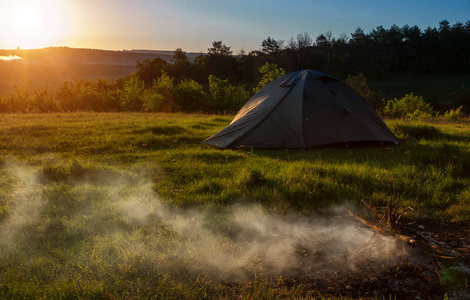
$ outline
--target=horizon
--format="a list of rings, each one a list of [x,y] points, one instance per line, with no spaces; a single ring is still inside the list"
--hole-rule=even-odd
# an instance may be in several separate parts
[[[99,2],[88,0],[62,2],[58,0],[15,0],[4,4],[0,13],[0,48],[7,50],[21,49],[25,50],[52,47],[62,47],[116,51],[137,50],[170,51],[180,48],[189,53],[205,53],[213,41],[223,41],[235,54],[243,49],[246,53],[260,49],[262,41],[268,37],[286,41],[300,33],[307,32],[314,41],[318,35],[331,31],[334,38],[344,34],[350,35],[358,26],[368,33],[379,25],[388,28],[395,24],[400,27],[405,25],[416,26],[423,30],[428,27],[437,27],[440,21],[445,20],[452,24],[465,23],[470,18],[470,6],[468,1],[418,0],[411,2],[400,0],[391,2],[381,1],[359,0],[352,3],[346,0],[333,0],[326,3],[321,1],[297,0],[286,5],[279,0],[271,1],[261,0],[256,2],[243,0],[237,2],[202,0],[195,3],[189,0],[177,0],[169,2],[142,0],[137,0],[130,3],[105,0]]]
[[[10,48],[12,49],[0,48],[0,51],[21,51],[38,50],[42,50],[52,48],[65,48],[81,50],[94,50],[105,51],[126,52],[148,51],[155,52],[173,52],[177,49],[112,49],[92,48],[80,47],[60,46],[44,46],[46,47],[32,48],[25,48],[17,47],[16,49]],[[183,52],[190,53],[199,53],[201,52],[189,51],[185,51]],[[208,53],[206,52],[208,51],[204,52],[202,53]]]

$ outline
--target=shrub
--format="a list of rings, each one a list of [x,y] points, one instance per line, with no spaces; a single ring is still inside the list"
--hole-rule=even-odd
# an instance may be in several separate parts
[[[117,87],[117,85],[109,83],[106,79],[98,79],[96,83],[93,86],[93,92],[100,96],[99,99],[98,105],[93,108],[96,111],[116,111],[120,109],[119,102],[120,102],[121,92]]]
[[[407,117],[411,119],[419,119],[425,117],[432,116],[432,108],[429,104],[425,102],[423,98],[419,96],[415,96],[411,93],[404,96],[403,98],[399,99],[388,100],[383,110],[383,114],[391,117],[395,117],[402,118]]]
[[[460,90],[456,92],[454,96],[454,100],[452,102],[453,107],[463,106],[462,107],[462,112],[465,114],[470,114],[470,87],[466,86],[463,86]]]
[[[173,111],[173,95],[174,79],[168,75],[165,71],[162,71],[162,75],[156,80],[151,88],[145,91],[144,100],[144,105],[147,110],[154,111],[162,111],[169,112]]]
[[[15,92],[8,96],[3,96],[0,100],[0,111],[5,112],[54,112],[60,110],[60,105],[49,93],[47,84],[43,89],[34,89],[31,93],[30,82],[25,81],[18,85],[15,84]]]
[[[446,119],[452,120],[456,120],[465,116],[462,110],[463,108],[463,106],[461,106],[456,109],[450,109],[450,110],[445,112],[443,117]]]
[[[142,109],[144,98],[144,82],[136,74],[132,74],[124,81],[121,99],[120,100],[120,105],[123,110],[128,110],[133,111]]]
[[[21,112],[28,112],[28,108],[30,99],[30,82],[28,81],[24,81],[19,85],[15,84],[14,87],[16,92],[12,94],[9,99],[9,109],[10,111]]]
[[[247,92],[244,86],[235,86],[229,85],[227,88],[228,94],[230,98],[230,100],[226,108],[226,110],[233,112],[237,112],[249,99],[250,95],[248,91]]]
[[[28,109],[29,112],[53,112],[60,111],[60,105],[58,101],[57,101],[49,94],[47,84],[43,90],[35,89],[31,98],[29,102]]]
[[[209,110],[210,106],[208,96],[204,91],[202,85],[201,85],[193,80],[183,80],[180,84],[176,85],[173,92],[175,109],[179,111],[188,112],[205,111]]]
[[[355,76],[353,75],[348,75],[346,79],[346,83],[365,99],[374,109],[382,110],[384,105],[382,98],[380,94],[371,90],[368,84],[366,77],[361,73]]]
[[[224,80],[220,79],[213,75],[209,75],[209,86],[211,97],[211,102],[212,110],[219,112],[223,112],[228,111],[233,112],[238,111],[249,98],[249,93],[245,90],[244,86],[233,86],[229,84],[227,79]]]
[[[280,67],[279,69],[277,64],[271,64],[267,62],[263,66],[259,68],[259,72],[262,74],[262,78],[257,87],[254,88],[254,93],[256,93],[266,86],[268,84],[280,77],[284,75],[285,75],[285,70],[281,68]]]
[[[9,97],[1,95],[0,96],[0,112],[8,112],[10,111],[9,106]]]
[[[106,80],[98,79],[96,83],[86,80],[76,80],[72,82],[66,81],[62,85],[57,91],[55,96],[59,104],[62,111],[77,111],[81,110],[90,111],[105,111],[118,110],[119,108],[120,94],[115,85],[111,84]]]

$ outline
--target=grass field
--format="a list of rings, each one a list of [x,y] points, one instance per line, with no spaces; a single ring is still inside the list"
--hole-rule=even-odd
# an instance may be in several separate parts
[[[399,77],[381,80],[370,80],[370,86],[375,91],[381,91],[386,99],[400,98],[407,94],[413,93],[416,95],[421,96],[437,110],[443,111],[463,105],[465,109],[469,104],[468,91],[466,92],[467,96],[459,100],[459,94],[470,86],[470,76],[466,75],[456,75],[436,75]]]
[[[402,207],[414,207],[407,217],[417,219],[428,218],[442,223],[470,221],[470,123],[468,119],[452,122],[434,119],[417,123],[398,120],[387,120],[388,125],[401,141],[400,145],[380,148],[286,150],[220,150],[200,142],[227,125],[233,116],[133,113],[70,113],[66,114],[6,114],[0,116],[0,298],[169,298],[294,298],[323,297],[315,287],[303,285],[300,274],[313,274],[329,268],[355,270],[365,257],[353,255],[360,252],[362,241],[371,239],[371,234],[347,223],[314,221],[327,216],[341,217],[345,208],[358,208],[361,198],[368,198],[374,205],[385,205],[390,199]],[[292,251],[312,252],[322,241],[326,261],[335,262],[326,266],[319,261],[294,260]],[[391,260],[397,250],[384,238],[380,252],[370,252],[367,258],[374,261]],[[325,231],[332,240],[326,240]]]

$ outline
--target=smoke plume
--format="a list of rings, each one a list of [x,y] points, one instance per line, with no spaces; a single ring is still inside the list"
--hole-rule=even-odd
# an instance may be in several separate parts
[[[11,194],[9,214],[0,223],[1,249],[7,249],[19,235],[19,232],[38,221],[55,226],[46,226],[51,233],[48,241],[52,244],[67,240],[81,247],[69,247],[83,251],[77,257],[81,266],[99,264],[101,269],[106,267],[121,272],[128,269],[151,270],[183,276],[207,276],[214,280],[241,280],[254,274],[312,276],[319,272],[341,270],[356,270],[371,263],[385,263],[398,257],[400,250],[393,240],[375,233],[347,217],[347,207],[336,207],[326,216],[272,212],[256,204],[238,204],[222,208],[214,208],[202,206],[189,208],[176,207],[159,198],[146,171],[134,169],[120,174],[109,172],[107,179],[95,180],[97,176],[92,171],[75,181],[59,182],[38,181],[42,171],[24,167],[10,165],[4,166],[16,180]],[[15,252],[21,252],[22,248],[16,248]]]

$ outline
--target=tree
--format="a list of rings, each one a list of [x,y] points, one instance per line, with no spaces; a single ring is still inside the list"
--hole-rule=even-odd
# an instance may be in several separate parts
[[[232,54],[231,47],[226,45],[221,42],[223,41],[214,41],[212,44],[212,48],[208,48],[208,54],[211,55],[215,55],[228,56]]]
[[[281,49],[281,43],[282,45],[283,41],[277,41],[269,36],[267,36],[269,37],[262,41],[262,52],[267,55],[270,55],[278,53]]]
[[[303,49],[311,46],[312,44],[312,40],[308,33],[306,32],[297,34],[297,48],[299,49]]]
[[[365,76],[361,73],[355,76],[349,74],[346,79],[346,83],[365,99],[372,107],[379,110],[383,108],[383,105],[380,93],[375,92],[370,89],[369,85]]]
[[[297,49],[299,58],[298,61],[298,67],[302,69],[305,67],[305,63],[307,60],[307,53],[306,49],[312,45],[312,40],[308,33],[306,32],[302,34],[300,32],[297,36]]]
[[[183,51],[182,48],[177,48],[174,52],[174,53],[171,60],[175,64],[188,64],[189,66],[189,60],[186,54],[187,53]]]
[[[347,34],[344,32],[342,32],[339,37],[337,41],[338,42],[343,43],[341,44],[345,44],[348,43],[349,39]]]
[[[354,44],[357,44],[364,43],[365,40],[366,42],[367,37],[362,28],[358,27],[357,27],[354,33],[351,33],[351,38],[350,42]]]
[[[267,85],[276,79],[284,75],[285,75],[285,70],[281,68],[280,67],[279,69],[277,64],[271,64],[267,62],[263,66],[259,68],[259,72],[262,74],[262,78],[257,87],[253,90],[255,93],[259,91]]]
[[[143,80],[146,85],[149,86],[153,84],[153,80],[158,78],[162,75],[162,71],[166,71],[168,67],[168,63],[160,58],[158,57],[152,60],[146,59],[137,62],[136,67],[138,70],[136,74],[142,80]]]
[[[200,59],[196,62],[201,65],[196,68],[200,69],[207,70],[208,75],[214,75],[219,77],[228,78],[233,76],[236,74],[236,70],[235,66],[236,62],[236,58],[231,55],[232,54],[231,47],[224,44],[220,41],[214,41],[212,44],[212,48],[208,48],[208,55]]]
[[[449,21],[445,20],[443,20],[439,22],[439,31],[442,32],[446,32],[450,30],[450,25]]]
[[[144,96],[144,107],[148,110],[152,111],[156,111],[173,112],[173,96],[174,78],[170,77],[164,70],[161,76],[156,80],[154,80],[153,86],[145,91]]]
[[[323,47],[329,46],[329,43],[326,36],[324,34],[321,34],[316,38],[315,42],[316,46],[324,48]]]
[[[292,50],[290,51],[295,51],[297,48],[297,44],[293,36],[291,36],[287,42],[287,49]]]
[[[177,48],[174,52],[172,59],[171,59],[173,63],[169,69],[169,73],[178,80],[181,80],[188,77],[190,72],[190,68],[191,64],[186,54],[181,48]]]

